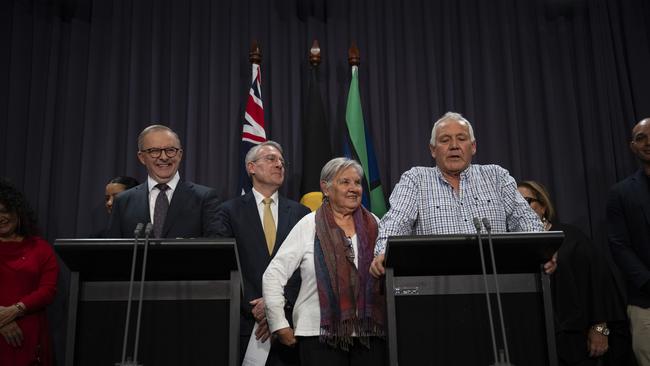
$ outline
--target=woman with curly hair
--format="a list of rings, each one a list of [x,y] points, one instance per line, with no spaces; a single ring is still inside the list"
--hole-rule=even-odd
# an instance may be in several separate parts
[[[22,193],[5,180],[0,179],[0,333],[0,365],[22,366],[33,365],[53,365],[51,341],[46,316],[46,308],[54,299],[58,274],[58,264],[51,246],[39,236],[34,213],[30,208]]]

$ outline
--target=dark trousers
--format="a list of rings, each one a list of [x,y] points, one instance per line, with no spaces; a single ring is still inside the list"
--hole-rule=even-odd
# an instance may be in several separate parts
[[[319,341],[319,337],[298,337],[298,344],[301,366],[364,366],[368,365],[377,366],[385,366],[387,357],[385,340],[375,337],[370,337],[370,348],[368,348],[356,340],[354,341],[354,345],[347,351],[332,347]]]

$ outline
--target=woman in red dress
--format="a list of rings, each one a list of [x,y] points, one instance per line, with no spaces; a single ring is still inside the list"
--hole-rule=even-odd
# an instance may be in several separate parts
[[[0,336],[0,366],[53,365],[51,341],[46,316],[46,306],[52,302],[55,296],[58,273],[58,267],[55,255],[50,245],[37,235],[35,216],[21,192],[4,180],[0,180]]]

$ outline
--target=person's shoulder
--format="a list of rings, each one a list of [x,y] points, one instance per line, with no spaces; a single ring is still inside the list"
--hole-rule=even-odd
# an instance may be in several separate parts
[[[608,194],[608,204],[617,198],[623,199],[636,200],[639,194],[645,194],[646,186],[642,180],[647,179],[644,175],[643,171],[639,170],[633,174],[628,176],[622,180],[617,182],[610,187]]]
[[[254,200],[254,198],[250,192],[249,193],[232,198],[229,199],[223,202],[219,207],[223,210],[230,210],[238,208],[245,204],[250,200]]]
[[[402,178],[415,178],[415,179],[424,177],[429,176],[433,176],[435,175],[436,167],[414,166],[406,171],[402,174]]]
[[[209,192],[215,191],[215,189],[214,188],[199,184],[189,181],[180,181],[178,186],[182,186],[190,190],[203,194]]]
[[[27,237],[24,239],[32,244],[34,248],[50,253],[54,253],[52,245],[47,241],[43,238],[37,235]]]
[[[288,198],[284,196],[280,195],[279,198],[281,204],[289,206],[292,209],[302,212],[306,215],[307,214],[312,211],[310,209],[299,202]]]
[[[495,164],[484,164],[486,165],[478,164],[472,164],[471,166],[470,164],[470,169],[479,172],[483,174],[492,175],[499,175],[508,174],[509,176],[509,171],[499,165]]]
[[[303,217],[298,222],[294,227],[301,227],[310,225],[314,223],[315,223],[315,216],[316,212],[315,211],[309,213]]]
[[[148,189],[146,180],[145,182],[138,185],[127,190],[121,192],[116,195],[115,199],[118,200],[122,200],[129,199],[129,197],[133,197],[136,196],[143,191],[147,191]]]

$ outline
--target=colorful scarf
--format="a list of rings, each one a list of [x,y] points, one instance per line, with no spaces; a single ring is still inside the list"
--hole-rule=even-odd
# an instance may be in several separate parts
[[[374,216],[361,206],[353,214],[358,246],[358,271],[351,257],[351,250],[344,232],[335,222],[331,206],[327,201],[315,213],[316,234],[314,250],[315,271],[319,298],[321,319],[320,326],[320,341],[347,351],[356,337],[363,344],[369,347],[368,336],[383,336],[385,320],[385,299],[382,282],[371,276],[369,272],[370,265],[373,259],[375,243],[378,233],[378,225]],[[355,337],[351,337],[354,331]]]

